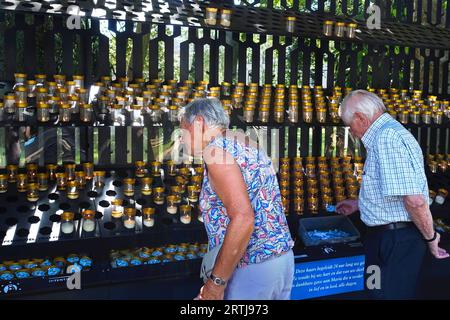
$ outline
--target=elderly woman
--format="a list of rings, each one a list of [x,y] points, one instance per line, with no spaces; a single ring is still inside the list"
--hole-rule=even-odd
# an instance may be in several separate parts
[[[284,213],[277,179],[271,161],[264,152],[236,137],[230,137],[228,130],[229,117],[217,99],[198,99],[186,106],[181,118],[181,127],[183,131],[183,143],[191,155],[202,155],[205,166],[202,190],[200,196],[200,206],[209,240],[209,250],[221,246],[208,280],[199,292],[198,299],[290,299],[294,270],[293,243]]]

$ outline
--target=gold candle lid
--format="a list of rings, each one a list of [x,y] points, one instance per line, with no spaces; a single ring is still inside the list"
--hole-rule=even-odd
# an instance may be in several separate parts
[[[72,212],[66,211],[61,214],[61,218],[64,220],[73,220],[74,218],[74,213]]]

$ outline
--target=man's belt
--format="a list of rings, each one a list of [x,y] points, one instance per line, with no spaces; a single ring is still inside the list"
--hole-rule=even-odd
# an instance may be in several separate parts
[[[387,225],[374,226],[372,227],[368,226],[368,231],[371,232],[375,232],[393,230],[406,228],[415,226],[413,222],[394,222],[396,223],[385,224]]]

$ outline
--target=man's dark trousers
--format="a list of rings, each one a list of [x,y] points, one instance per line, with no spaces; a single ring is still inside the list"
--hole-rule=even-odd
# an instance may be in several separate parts
[[[368,231],[365,238],[364,244],[366,256],[366,268],[371,265],[376,265],[380,267],[381,277],[381,288],[377,289],[367,290],[369,299],[386,299],[390,300],[397,299],[405,300],[417,298],[417,289],[422,265],[428,246],[418,229],[413,225],[410,227],[400,229],[380,231]]]

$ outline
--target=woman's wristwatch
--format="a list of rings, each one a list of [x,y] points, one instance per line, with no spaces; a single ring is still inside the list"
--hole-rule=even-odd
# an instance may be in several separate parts
[[[211,274],[209,278],[212,280],[215,285],[220,286],[225,286],[227,282],[221,278],[219,277],[217,277],[212,274]]]

